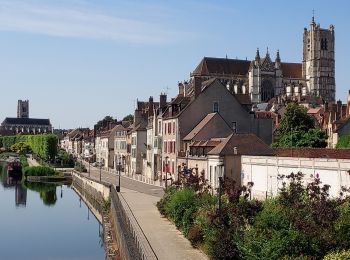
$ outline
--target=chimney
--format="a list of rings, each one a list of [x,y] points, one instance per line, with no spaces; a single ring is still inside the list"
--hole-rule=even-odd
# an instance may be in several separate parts
[[[201,78],[197,77],[194,77],[194,98],[197,98],[201,92],[202,85],[202,81]]]
[[[178,83],[178,87],[179,91],[178,90],[178,95],[183,96],[184,96],[184,91],[185,93],[184,88],[184,87],[183,83],[179,82],[181,83]]]
[[[136,109],[134,113],[134,126],[136,126],[141,123],[142,117],[142,111],[137,109]]]
[[[167,103],[167,95],[163,93],[161,93],[160,96],[160,107],[161,109],[165,107],[166,107]]]
[[[189,85],[187,81],[184,81],[184,96],[187,96]]]
[[[154,110],[153,96],[150,96],[149,99],[148,116],[153,116]]]

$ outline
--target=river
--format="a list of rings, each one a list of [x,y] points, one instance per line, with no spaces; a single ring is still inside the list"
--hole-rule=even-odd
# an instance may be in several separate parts
[[[4,259],[8,260],[15,259],[33,259],[37,260],[46,259],[72,259],[76,260],[83,259],[105,259],[105,254],[103,244],[102,226],[71,187],[64,185],[29,184],[22,183],[20,179],[8,176],[6,164],[0,162],[0,259]]]

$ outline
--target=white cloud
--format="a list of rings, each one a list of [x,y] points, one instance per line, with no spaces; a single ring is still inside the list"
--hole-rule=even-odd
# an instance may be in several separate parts
[[[169,31],[161,25],[133,19],[122,18],[114,15],[101,13],[96,11],[76,6],[65,7],[54,5],[43,5],[28,1],[25,2],[13,0],[9,1],[4,0],[0,2],[0,31],[13,31],[40,34],[63,37],[74,37],[98,39],[140,44],[159,44],[173,42],[179,37],[178,33]]]

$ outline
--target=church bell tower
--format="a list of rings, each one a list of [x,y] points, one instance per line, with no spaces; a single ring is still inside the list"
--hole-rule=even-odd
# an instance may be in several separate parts
[[[29,118],[29,100],[21,101],[23,100],[18,100],[17,114],[17,118]]]
[[[335,102],[335,39],[334,26],[330,25],[328,29],[320,28],[320,25],[315,23],[313,16],[310,25],[310,29],[304,28],[303,41],[303,66],[302,73],[307,83],[308,92],[313,95],[322,97],[325,100],[329,102]]]

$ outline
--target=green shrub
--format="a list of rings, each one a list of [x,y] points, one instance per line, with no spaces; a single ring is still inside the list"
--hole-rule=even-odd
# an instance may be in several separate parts
[[[292,224],[287,213],[284,209],[278,202],[276,199],[271,199],[264,202],[263,210],[257,215],[253,225],[245,230],[243,240],[238,242],[241,251],[246,259],[280,259],[284,256],[291,256],[295,257],[300,256],[303,252],[307,251],[307,242],[305,238]]]
[[[182,228],[183,221],[183,217],[186,211],[187,210],[191,208],[196,206],[197,201],[196,194],[193,190],[189,188],[185,188],[185,189],[178,190],[172,197],[170,201],[167,204],[165,208],[166,214],[173,220],[175,224],[178,228]]]
[[[31,148],[34,154],[46,161],[53,161],[57,154],[57,150],[58,138],[55,134],[44,134],[40,135],[28,135],[6,136],[2,136],[2,145],[6,150],[10,150],[11,146],[17,143],[22,143]]]
[[[340,137],[337,143],[336,148],[350,148],[350,132]]]
[[[22,153],[19,157],[19,159],[21,163],[22,168],[23,170],[27,167],[29,166],[27,159],[28,158],[24,155]]]
[[[338,247],[342,249],[349,249],[350,247],[350,201],[346,201],[339,206],[338,205],[339,216],[335,223],[335,236],[337,240]]]
[[[75,162],[74,170],[81,172],[87,172],[87,170],[85,166],[85,165],[78,161]]]
[[[173,196],[177,190],[177,188],[172,186],[173,187],[168,188],[165,192],[165,193],[161,199],[161,200],[156,203],[158,204],[156,204],[159,211],[162,215],[168,217],[166,210],[166,208],[168,204],[171,200]]]
[[[26,177],[29,176],[53,176],[57,175],[57,172],[53,169],[49,167],[43,166],[31,166],[33,167],[29,167],[25,168],[24,173]]]
[[[328,254],[322,259],[327,260],[350,260],[350,250],[347,251],[335,252],[333,252]]]

